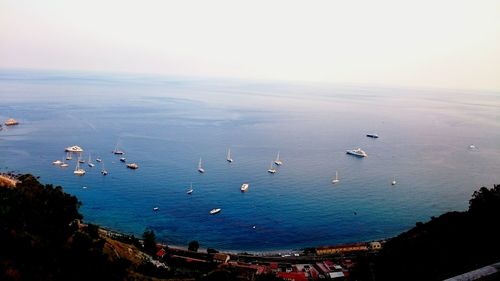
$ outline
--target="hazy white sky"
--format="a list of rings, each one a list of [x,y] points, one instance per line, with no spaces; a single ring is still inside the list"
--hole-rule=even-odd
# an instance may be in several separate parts
[[[148,73],[180,75],[212,76],[357,83],[371,83],[410,86],[500,90],[500,0],[438,0],[392,1],[388,0],[366,1],[347,0],[339,1],[275,1],[269,0],[229,1],[107,0],[0,0],[0,68],[23,68]]]

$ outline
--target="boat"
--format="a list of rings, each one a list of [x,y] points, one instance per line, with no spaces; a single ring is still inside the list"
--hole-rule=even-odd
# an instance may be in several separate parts
[[[242,193],[243,192],[246,192],[248,190],[249,186],[249,184],[247,183],[243,183],[240,189]]]
[[[379,138],[378,134],[374,133],[369,133],[371,134],[366,134],[367,137],[374,138]]]
[[[155,211],[155,212],[159,210],[159,207],[155,207],[154,206],[153,211]]]
[[[126,158],[125,157],[121,157],[119,160],[122,162],[126,162]]]
[[[58,165],[58,166],[62,164],[64,162],[60,160],[56,160],[51,163],[54,165]]]
[[[198,166],[198,172],[203,173],[206,171],[202,168],[202,159],[200,158]]]
[[[125,154],[124,151],[118,148],[119,140],[115,146],[114,150],[111,152],[116,155],[121,155]]]
[[[228,160],[226,161],[230,163],[234,161],[233,160],[231,157],[231,151],[229,147],[226,160]]]
[[[360,148],[357,149],[349,150],[346,151],[347,155],[348,154],[360,157],[366,157],[367,155],[365,151],[364,151]]]
[[[130,163],[126,165],[127,167],[127,168],[131,169],[135,169],[134,170],[139,168],[138,164],[134,163]]]
[[[67,160],[72,160],[72,156],[70,152],[67,152],[66,159]]]
[[[5,123],[6,126],[11,126],[18,125],[19,123],[18,121],[12,118],[9,118]]]
[[[341,181],[339,179],[338,176],[338,171],[336,171],[336,175],[334,179],[332,180],[332,184],[335,184]]]
[[[469,145],[469,149],[473,150],[477,148],[476,147],[474,144],[470,144],[472,145]]]
[[[393,182],[392,180],[391,185],[396,185],[397,181],[396,183],[396,180],[394,175]]]
[[[108,171],[104,168],[104,164],[105,163],[101,162],[102,165],[101,174],[105,176],[108,175]]]
[[[64,160],[60,166],[60,167],[64,168],[69,166],[69,164],[64,162]]]
[[[81,169],[79,164],[80,164],[77,160],[77,164],[75,169],[74,172],[75,175],[82,176],[85,174],[85,171],[82,167]]]
[[[270,167],[267,171],[268,173],[275,174],[276,173],[276,169],[273,167],[273,163],[271,163]]]
[[[85,163],[85,160],[82,159],[80,155],[78,158],[78,161],[77,162],[81,163]]]
[[[189,195],[193,193],[194,189],[192,187],[192,182],[186,193]]]
[[[280,153],[278,150],[277,156],[274,162],[275,164],[279,166],[283,164],[283,163],[280,159]]]
[[[219,208],[215,208],[209,211],[210,215],[213,215],[221,212],[221,209]]]
[[[102,162],[102,159],[99,157],[97,157],[96,160],[96,162]]]
[[[83,149],[81,147],[74,145],[75,146],[66,147],[65,150],[67,152],[74,152],[78,153],[83,152]]]
[[[91,162],[91,155],[89,152],[89,156],[88,165],[89,167],[93,167],[96,165]]]

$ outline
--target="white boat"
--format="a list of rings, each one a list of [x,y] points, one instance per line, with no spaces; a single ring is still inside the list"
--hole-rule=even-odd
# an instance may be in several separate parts
[[[374,138],[379,138],[378,134],[374,133],[370,133],[366,135],[367,137]]]
[[[102,162],[102,159],[99,157],[97,157],[96,160],[96,162]]]
[[[210,215],[213,215],[218,213],[222,210],[219,208],[215,208],[209,211]]]
[[[85,163],[85,160],[82,159],[81,155],[79,155],[77,162],[81,163]]]
[[[70,166],[69,165],[69,164],[64,162],[63,160],[63,163],[59,166],[63,168]]]
[[[273,167],[273,163],[271,163],[270,167],[267,171],[268,173],[275,174],[276,173],[276,169]]]
[[[243,183],[240,189],[242,193],[243,192],[246,192],[248,190],[249,186],[249,184],[247,183]]]
[[[113,154],[118,155],[123,155],[124,153],[124,151],[118,148],[119,142],[118,140],[117,143],[115,146],[114,150],[112,152]]]
[[[77,164],[75,169],[74,172],[75,175],[82,176],[85,174],[85,171],[82,167],[81,169],[79,164],[80,164],[77,160]]]
[[[101,162],[102,165],[101,174],[105,176],[108,175],[108,171],[104,168],[104,164],[105,163]]]
[[[67,152],[66,159],[67,160],[72,160],[72,156],[71,152]]]
[[[51,163],[54,165],[58,165],[58,166],[62,164],[64,162],[60,160],[56,160]]]
[[[134,163],[130,163],[126,165],[127,167],[127,168],[131,169],[135,169],[134,170],[139,168],[138,164]]]
[[[347,149],[346,153],[352,155],[359,157],[365,157],[367,156],[366,152],[365,152],[360,148],[356,148],[358,149],[348,150]]]
[[[74,145],[75,146],[66,147],[65,150],[67,152],[74,152],[78,153],[83,152],[83,149],[81,147]]]
[[[274,162],[275,164],[279,166],[283,164],[283,163],[280,159],[280,153],[278,150],[277,156]]]
[[[126,158],[125,157],[121,157],[119,160],[122,162],[126,162]]]
[[[229,147],[226,160],[228,160],[226,161],[230,163],[234,161],[233,160],[231,157],[231,151]]]
[[[155,212],[159,210],[159,207],[155,207],[154,206],[153,211],[155,211]]]
[[[89,156],[88,165],[89,167],[93,167],[96,166],[92,163],[91,159],[91,155],[89,152]]]
[[[198,172],[203,173],[206,171],[202,168],[202,160],[200,157],[198,165]]]
[[[7,126],[11,126],[18,125],[19,123],[18,121],[12,118],[11,118],[9,119],[5,122],[6,127]]]
[[[396,185],[397,181],[396,183],[396,180],[394,175],[393,182],[392,180],[391,185]]]
[[[189,195],[193,193],[194,189],[192,187],[192,182],[189,188],[188,188],[186,193]]]
[[[332,184],[335,184],[341,181],[339,179],[338,176],[338,171],[336,171],[336,175],[334,179],[332,180]]]

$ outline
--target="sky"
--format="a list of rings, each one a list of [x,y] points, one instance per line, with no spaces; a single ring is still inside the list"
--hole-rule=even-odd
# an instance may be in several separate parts
[[[196,1],[142,0],[49,0],[0,0],[0,68],[7,69],[19,68],[53,70],[91,71],[125,73],[145,73],[184,76],[198,76],[340,83],[355,83],[438,88],[500,90],[500,1],[480,0],[425,0],[405,1],[379,0],[375,1],[337,0],[323,1],[227,0]]]

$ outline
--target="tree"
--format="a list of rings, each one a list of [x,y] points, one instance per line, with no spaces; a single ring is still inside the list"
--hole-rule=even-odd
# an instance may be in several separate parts
[[[144,246],[144,251],[149,254],[153,256],[154,256],[157,250],[156,243],[156,236],[154,230],[145,230],[144,234],[143,232]]]
[[[190,241],[188,245],[188,250],[191,251],[197,252],[199,248],[199,244],[198,241],[194,240],[192,241]]]

